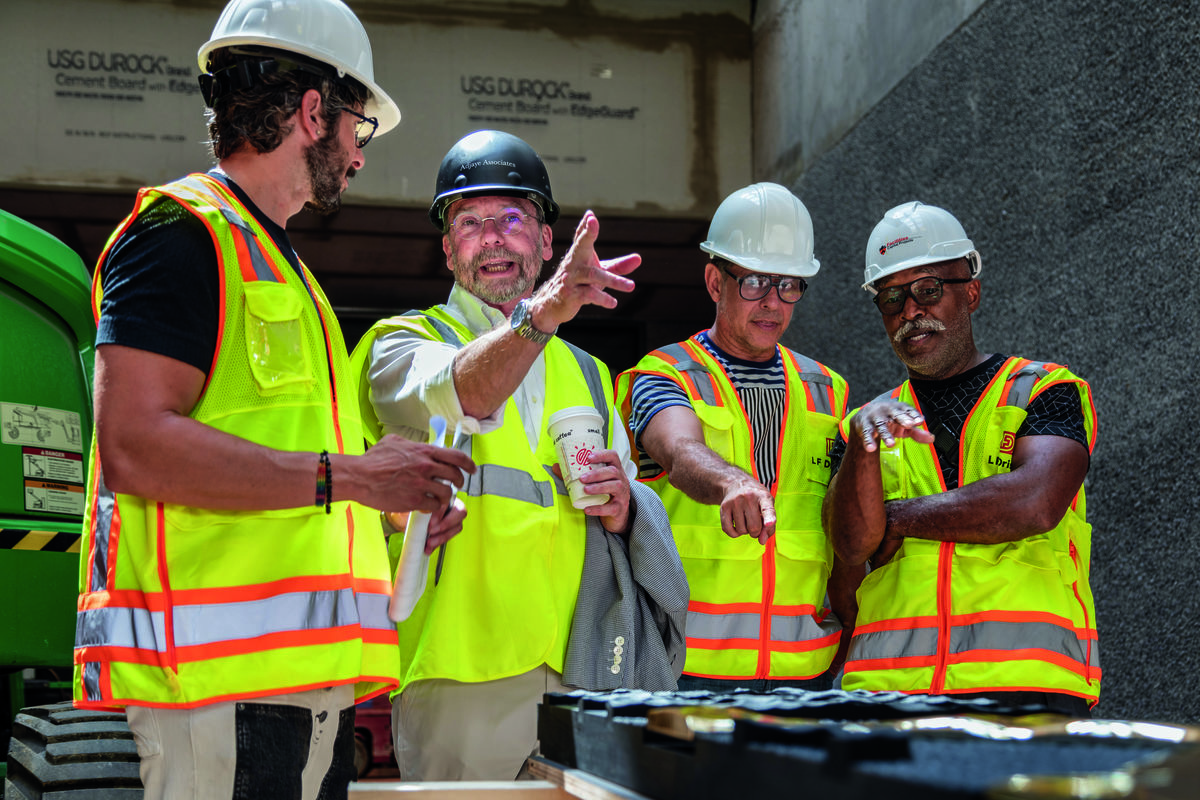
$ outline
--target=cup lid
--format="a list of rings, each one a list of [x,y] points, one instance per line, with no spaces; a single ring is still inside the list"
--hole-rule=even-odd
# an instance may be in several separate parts
[[[565,420],[576,416],[593,418],[597,424],[601,424],[603,420],[599,412],[593,406],[574,406],[562,409],[552,414],[548,421],[548,427],[552,427]]]

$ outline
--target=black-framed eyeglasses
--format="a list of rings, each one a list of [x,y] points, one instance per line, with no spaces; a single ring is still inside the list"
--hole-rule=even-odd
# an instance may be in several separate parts
[[[375,117],[367,117],[360,113],[348,108],[342,108],[342,110],[356,118],[355,127],[355,138],[356,146],[360,149],[364,148],[374,135],[378,127],[378,119]]]
[[[801,299],[807,288],[807,283],[802,278],[791,276],[774,276],[753,272],[740,277],[731,272],[725,265],[720,266],[725,273],[738,282],[740,296],[747,301],[753,301],[762,299],[768,294],[773,285],[782,303],[793,304]]]
[[[489,217],[482,217],[476,214],[468,213],[459,214],[451,221],[450,225],[462,239],[473,239],[478,237],[482,234],[486,221],[494,221],[499,232],[505,236],[520,234],[524,228],[524,220],[533,216],[517,209],[507,209],[497,215]]]
[[[918,305],[929,306],[938,303],[943,296],[945,284],[959,284],[972,282],[973,278],[941,278],[934,276],[924,276],[908,283],[890,286],[879,290],[873,300],[882,314],[890,316],[901,312],[905,306],[907,297],[911,297]]]

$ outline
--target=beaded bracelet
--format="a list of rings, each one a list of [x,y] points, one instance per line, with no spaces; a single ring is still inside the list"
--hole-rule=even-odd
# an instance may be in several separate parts
[[[327,451],[323,451],[322,458],[325,467],[324,478],[325,514],[331,514],[332,492],[333,483],[331,462]]]
[[[322,451],[319,457],[319,463],[317,477],[316,496],[314,505],[318,507],[324,505],[327,515],[330,511],[332,484],[332,471],[328,451]]]

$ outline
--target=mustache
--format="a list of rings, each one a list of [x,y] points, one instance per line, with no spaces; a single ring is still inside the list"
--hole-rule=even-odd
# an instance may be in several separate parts
[[[945,331],[945,325],[938,320],[926,318],[921,318],[907,322],[896,332],[892,338],[894,343],[899,343],[910,334],[916,331],[928,330],[931,331]]]
[[[487,262],[496,259],[500,259],[512,261],[518,264],[523,264],[524,260],[520,253],[502,247],[498,247],[479,251],[472,261],[470,265],[472,269],[477,269]]]

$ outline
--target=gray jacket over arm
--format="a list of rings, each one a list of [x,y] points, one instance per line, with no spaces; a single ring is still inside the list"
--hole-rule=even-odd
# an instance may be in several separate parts
[[[657,494],[640,483],[631,482],[632,525],[628,538],[606,532],[596,517],[587,517],[587,538],[582,579],[565,657],[563,683],[590,690],[639,689],[651,691],[675,691],[684,665],[686,646],[684,629],[690,593],[663,504]]]

